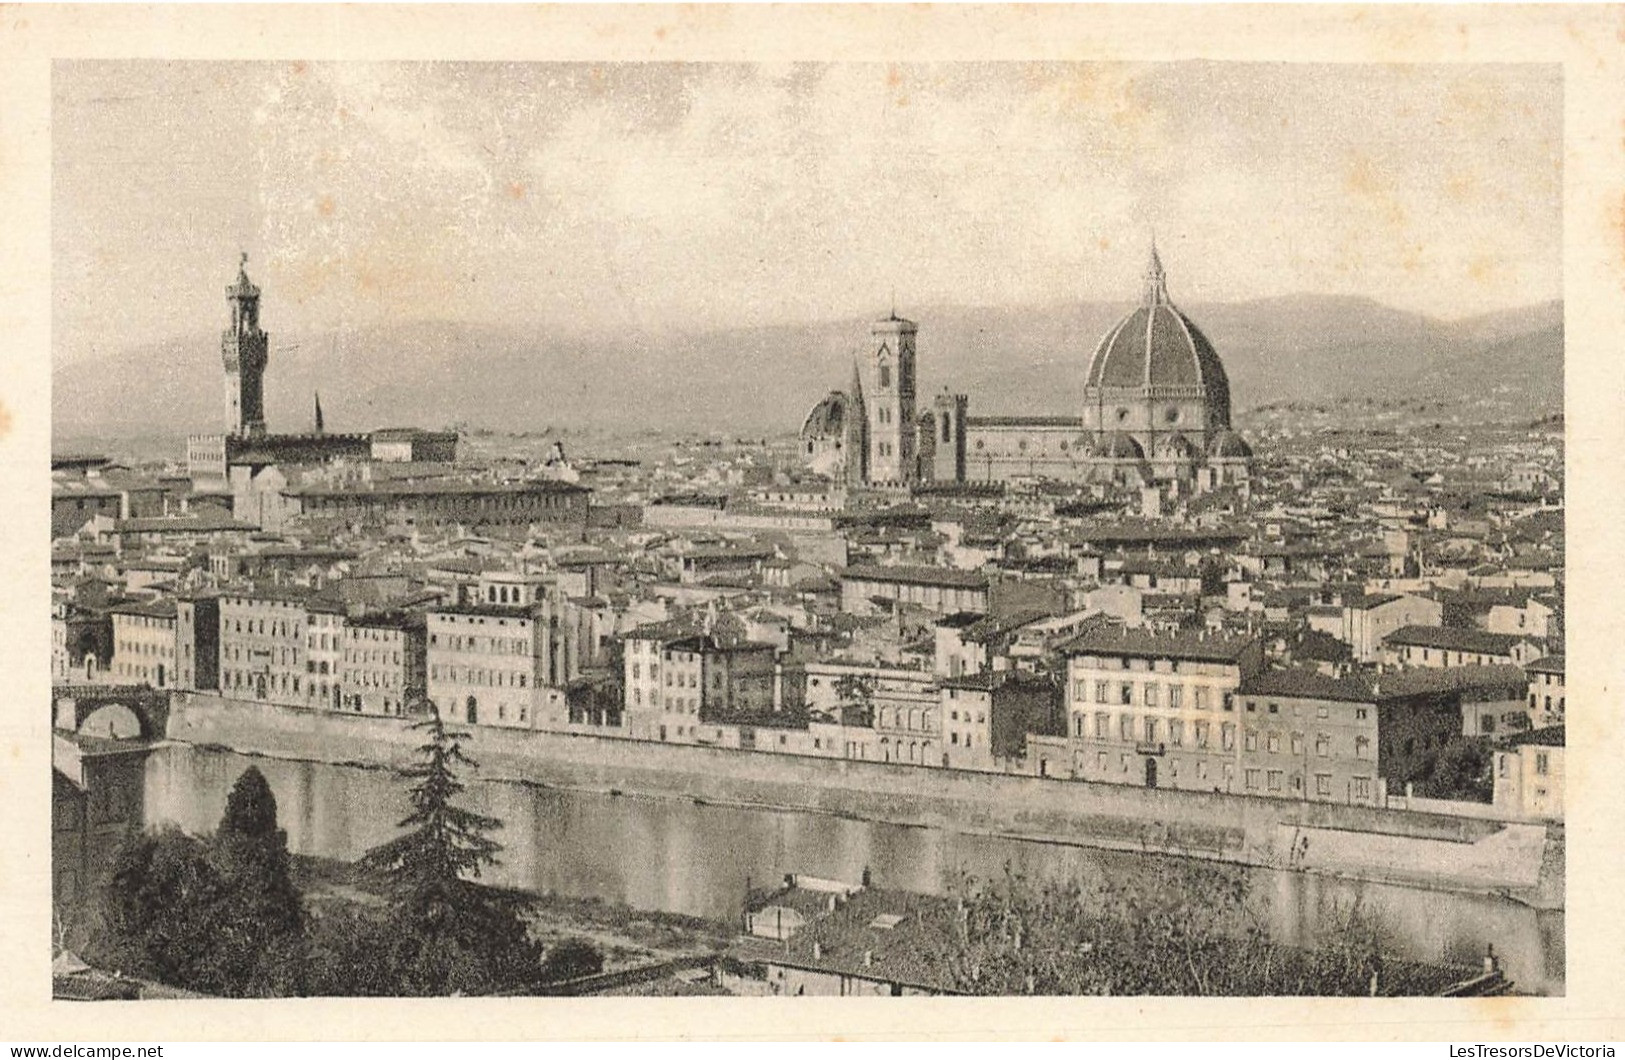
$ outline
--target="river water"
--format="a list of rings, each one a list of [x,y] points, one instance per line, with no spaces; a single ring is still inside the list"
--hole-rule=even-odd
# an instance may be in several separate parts
[[[966,875],[982,880],[1000,875],[1007,864],[1033,880],[1123,878],[1145,869],[1147,855],[870,822],[814,813],[700,804],[693,801],[550,789],[507,782],[473,782],[462,804],[503,821],[501,863],[485,877],[491,882],[537,892],[596,898],[637,908],[737,921],[747,887],[767,884],[793,872],[857,882],[867,867],[876,886],[946,894]],[[1491,943],[1520,992],[1562,994],[1564,981],[1564,915],[1493,897],[1449,893],[1253,868],[1250,888],[1280,942],[1308,942],[1328,907],[1358,902],[1381,918],[1402,957],[1477,965]],[[404,780],[388,770],[247,756],[172,744],[153,753],[146,767],[146,810],[148,823],[172,823],[195,833],[216,828],[231,784],[250,764],[259,766],[278,800],[279,820],[295,853],[352,861],[394,834],[407,810]]]

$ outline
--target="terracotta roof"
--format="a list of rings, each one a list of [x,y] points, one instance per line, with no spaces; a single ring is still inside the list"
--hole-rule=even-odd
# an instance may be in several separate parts
[[[1508,634],[1498,634],[1475,629],[1431,626],[1405,626],[1384,637],[1384,643],[1490,654],[1508,654],[1516,644],[1535,638]]]
[[[1555,654],[1538,659],[1528,664],[1525,668],[1527,672],[1555,674],[1560,676],[1565,673],[1565,656],[1561,654]]]
[[[1236,662],[1256,641],[1251,638],[1231,635],[1189,633],[1161,634],[1140,630],[1102,627],[1090,630],[1062,646],[1062,650],[1069,656],[1084,654],[1146,658],[1190,659],[1199,661]]]
[[[856,565],[844,569],[841,573],[842,579],[959,588],[986,589],[989,584],[985,576],[972,572],[940,567]]]
[[[1497,746],[1508,749],[1523,746],[1531,746],[1560,747],[1565,746],[1565,726],[1559,725],[1527,731],[1505,737],[1497,742]]]

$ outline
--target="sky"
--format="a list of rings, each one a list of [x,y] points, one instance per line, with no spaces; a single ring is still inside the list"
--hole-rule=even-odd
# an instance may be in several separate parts
[[[562,335],[607,335],[843,319],[885,308],[943,304],[1001,306],[1134,299],[1153,232],[1177,303],[1235,301],[1304,292],[1363,296],[1446,320],[1561,298],[1562,83],[1559,66],[1029,63],[739,65],[735,64],[262,63],[63,61],[53,68],[53,257],[56,358],[65,363],[223,325],[240,252],[265,293],[263,321],[272,332],[309,333],[432,319],[504,324]]]

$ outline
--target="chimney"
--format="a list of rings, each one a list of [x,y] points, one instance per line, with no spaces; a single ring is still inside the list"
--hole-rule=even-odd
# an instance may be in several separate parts
[[[872,967],[873,963],[873,950],[865,950],[863,956],[863,963],[865,967]]]
[[[823,956],[823,949],[822,944],[819,940],[814,940],[812,948],[812,955],[814,960],[821,960]]]

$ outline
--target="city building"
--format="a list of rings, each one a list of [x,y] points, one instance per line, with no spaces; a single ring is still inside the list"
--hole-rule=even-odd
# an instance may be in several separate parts
[[[1253,451],[1231,427],[1231,394],[1223,363],[1204,333],[1170,300],[1161,259],[1153,244],[1144,276],[1141,301],[1099,340],[1086,370],[1079,406],[1060,415],[971,416],[969,396],[943,392],[927,410],[916,409],[916,324],[891,315],[873,325],[869,352],[856,360],[849,390],[830,392],[806,415],[800,433],[803,459],[812,471],[851,486],[903,487],[929,483],[998,482],[1033,479],[1134,485],[1176,480],[1206,488],[1248,481]]]
[[[1384,660],[1384,638],[1404,627],[1440,626],[1443,620],[1443,605],[1437,600],[1413,594],[1376,593],[1364,595],[1345,603],[1342,608],[1341,640],[1350,645],[1355,662],[1376,663]]]
[[[427,693],[425,669],[427,662],[427,636],[425,615],[411,612],[382,612],[349,617],[340,631],[338,683],[340,710],[362,714],[398,716],[423,709],[422,699]]]
[[[1200,790],[1239,791],[1240,735],[1242,720],[1234,697],[1243,680],[1260,671],[1263,661],[1261,642],[1256,638],[1195,632],[1162,634],[1140,630],[1103,628],[1088,631],[1065,647],[1073,777],[1082,780]]]
[[[109,676],[114,684],[140,684],[162,689],[175,687],[178,676],[175,663],[177,606],[173,599],[118,603],[108,609],[112,625],[113,652]]]
[[[1553,655],[1537,659],[1525,666],[1528,677],[1528,705],[1536,729],[1563,725],[1565,717],[1566,688],[1565,679],[1565,655]]]
[[[1404,626],[1383,638],[1385,660],[1388,664],[1410,667],[1484,666],[1498,664],[1524,666],[1545,654],[1543,644],[1535,638],[1523,635],[1490,633],[1482,630],[1431,626]]]
[[[260,321],[261,290],[246,274],[247,254],[242,255],[237,280],[225,289],[230,317],[220,339],[226,387],[225,430],[220,433],[191,436],[187,443],[188,476],[196,490],[229,493],[234,497],[233,515],[250,519],[249,507],[263,509],[268,502],[260,495],[275,491],[256,481],[266,471],[285,465],[327,464],[337,461],[455,461],[457,439],[454,432],[431,432],[412,429],[386,429],[378,436],[326,432],[319,397],[315,397],[313,430],[301,434],[276,433],[269,431],[263,381],[270,362],[270,340]],[[64,509],[63,525],[72,520]]]
[[[251,590],[223,590],[219,600],[220,630],[220,686],[222,694],[235,698],[253,699],[285,706],[309,706],[305,631],[309,590],[291,587],[262,587]]]
[[[430,607],[426,613],[426,651],[427,697],[447,721],[498,727],[561,730],[568,726],[568,710],[563,688],[581,672],[578,651],[565,611],[569,605],[550,576],[493,573],[481,579],[471,602]]]
[[[865,565],[850,566],[840,572],[842,610],[851,614],[873,614],[902,605],[912,605],[932,614],[945,615],[964,612],[986,612],[989,608],[989,580],[984,574],[938,567]]]
[[[1494,805],[1499,810],[1518,817],[1539,820],[1563,820],[1565,775],[1564,759],[1565,727],[1558,725],[1533,730],[1504,738],[1498,742],[1494,756]]]

